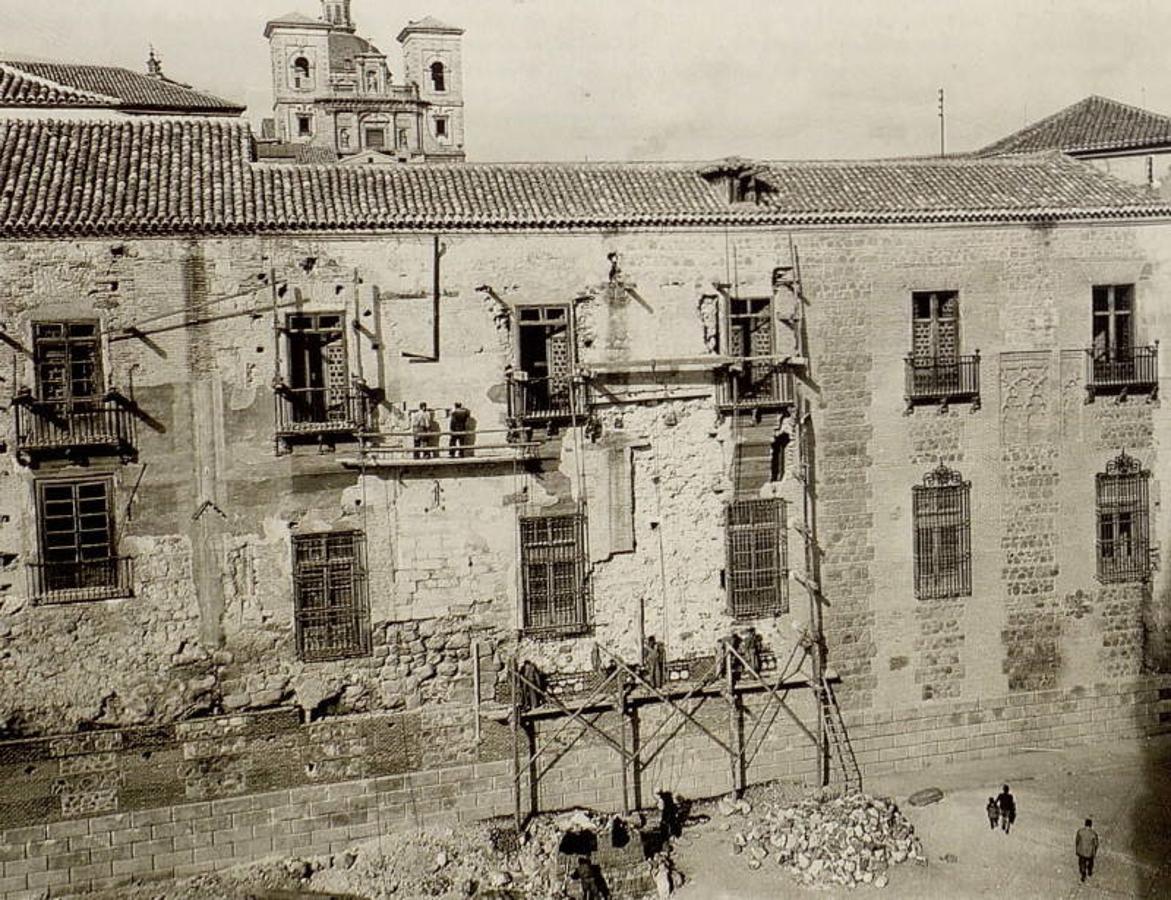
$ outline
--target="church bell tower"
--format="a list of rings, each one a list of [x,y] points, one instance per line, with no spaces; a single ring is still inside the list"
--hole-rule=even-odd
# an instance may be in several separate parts
[[[355,31],[350,10],[351,0],[322,0],[323,10],[323,20],[338,30]]]

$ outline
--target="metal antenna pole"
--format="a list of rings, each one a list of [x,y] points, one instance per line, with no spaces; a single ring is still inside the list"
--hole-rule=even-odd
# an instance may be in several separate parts
[[[940,122],[940,157],[946,156],[945,131],[945,93],[943,88],[939,88],[938,93],[938,114]]]

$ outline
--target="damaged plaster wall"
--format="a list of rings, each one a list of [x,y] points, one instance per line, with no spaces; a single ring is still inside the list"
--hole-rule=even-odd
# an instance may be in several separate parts
[[[723,232],[566,233],[443,236],[440,361],[411,361],[431,353],[433,236],[305,237],[12,243],[0,245],[0,319],[13,342],[0,342],[0,391],[31,383],[29,328],[32,317],[99,317],[110,335],[106,375],[140,407],[136,461],[94,460],[61,473],[108,471],[114,477],[123,551],[137,560],[134,598],[72,606],[31,606],[23,565],[37,553],[32,480],[57,469],[30,470],[13,459],[13,414],[0,411],[8,452],[0,463],[0,711],[7,736],[72,730],[80,724],[125,725],[289,704],[317,716],[444,705],[453,709],[452,754],[469,752],[473,672],[498,682],[518,636],[516,511],[606,496],[591,527],[594,637],[633,656],[636,611],[676,655],[705,654],[727,630],[722,519],[735,438],[715,414],[711,372],[677,370],[609,377],[597,402],[598,444],[581,426],[560,432],[558,459],[535,466],[436,471],[345,468],[354,447],[306,445],[275,454],[272,383],[288,362],[279,326],[293,310],[345,313],[348,369],[377,393],[379,427],[398,430],[421,401],[444,414],[457,400],[470,408],[479,429],[502,428],[505,419],[504,370],[515,361],[511,311],[517,303],[575,304],[583,364],[709,355],[716,320],[713,284],[729,271]],[[1149,592],[1100,589],[1092,573],[1092,474],[1123,445],[1152,469],[1153,532],[1161,543],[1169,532],[1159,498],[1165,425],[1157,403],[1083,404],[1084,388],[1062,354],[1088,345],[1088,290],[1093,283],[1136,282],[1148,341],[1165,323],[1148,300],[1169,288],[1161,243],[1126,228],[1072,225],[1039,232],[1024,227],[798,231],[813,364],[806,384],[818,440],[819,518],[830,663],[844,679],[843,696],[861,710],[1008,694],[1021,659],[1059,688],[1147,670],[1151,646],[1165,644],[1167,575],[1157,571]],[[296,660],[290,547],[294,534],[358,528],[366,534],[373,652],[369,658],[310,664]],[[909,491],[941,459],[973,482],[974,596],[935,606],[914,600]],[[982,409],[903,409],[910,291],[943,288],[961,291],[965,349],[982,348]],[[1035,535],[1009,533],[1011,485],[1050,477],[1061,539],[1032,561],[1042,602],[1011,592],[1006,571]],[[1047,410],[1060,413],[1058,426],[1036,430],[1008,397],[1000,349],[1042,354]],[[788,233],[744,228],[734,236],[737,270],[745,285],[766,283],[774,266],[789,264]],[[787,614],[755,623],[780,656],[795,643],[809,612],[805,590],[792,582]],[[520,651],[559,671],[589,668],[591,638],[523,643]],[[790,526],[800,521],[799,486],[791,475],[771,490],[788,500]],[[801,537],[789,529],[789,565],[801,574]],[[630,504],[616,503],[614,480],[629,477]],[[1045,296],[1034,316],[1013,315],[1039,291]],[[608,281],[610,251],[620,254],[621,284]],[[482,667],[471,651],[476,642],[489,648]],[[1073,621],[1062,609],[1089,609]]]

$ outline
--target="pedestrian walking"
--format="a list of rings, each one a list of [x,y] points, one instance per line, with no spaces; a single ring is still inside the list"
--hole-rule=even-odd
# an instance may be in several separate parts
[[[1092,826],[1092,820],[1087,818],[1083,827],[1077,831],[1075,841],[1075,850],[1078,860],[1080,880],[1084,883],[1087,879],[1093,875],[1094,860],[1099,846],[1099,838]]]
[[[1015,800],[1009,789],[1009,787],[1006,783],[997,799],[997,802],[1002,830],[1007,834],[1015,822],[1016,814],[1016,805]]]
[[[991,830],[995,830],[999,823],[999,809],[996,798],[989,797],[986,807],[986,811]]]

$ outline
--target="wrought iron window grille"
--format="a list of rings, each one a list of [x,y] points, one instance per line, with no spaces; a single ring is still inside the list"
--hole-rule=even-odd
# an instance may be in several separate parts
[[[784,501],[777,499],[754,499],[735,500],[725,506],[726,562],[726,584],[728,612],[738,619],[757,618],[785,613],[789,611],[788,584],[787,512]]]
[[[924,477],[923,484],[912,486],[914,583],[915,595],[920,600],[967,596],[972,594],[970,482],[964,481],[960,473],[941,464]]]
[[[1122,450],[1118,456],[1108,462],[1105,472],[1096,474],[1097,578],[1102,583],[1146,582],[1150,576],[1153,562],[1149,528],[1149,490],[1150,472],[1136,459]]]

